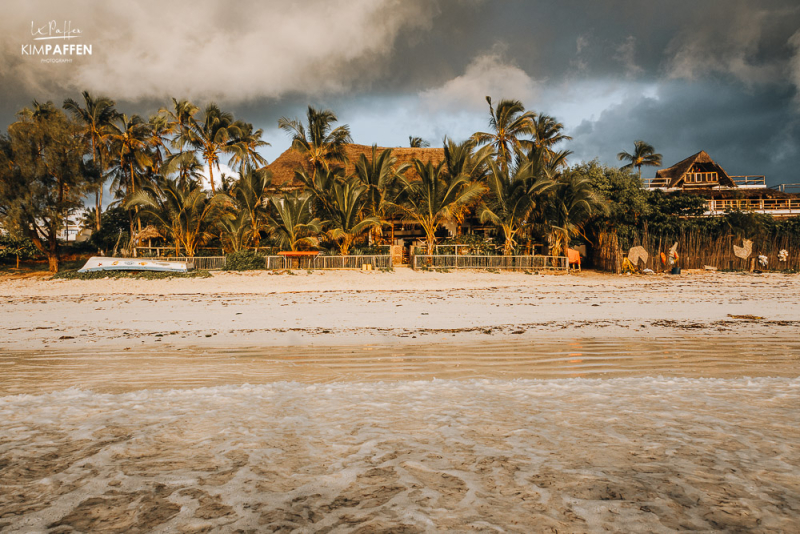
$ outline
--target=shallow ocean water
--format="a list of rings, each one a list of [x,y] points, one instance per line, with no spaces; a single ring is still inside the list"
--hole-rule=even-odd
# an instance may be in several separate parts
[[[0,352],[0,395],[57,391],[71,387],[111,393],[149,389],[190,388],[240,384],[254,384],[288,381],[309,383],[452,379],[496,379],[608,378],[634,376],[712,377],[771,376],[800,377],[800,338],[690,336],[664,339],[606,338],[529,341],[485,341],[470,343],[449,343],[450,337],[442,336],[424,343],[404,345],[309,346],[227,349],[175,349],[168,346],[134,351],[103,352],[89,348],[80,351]]]
[[[60,371],[57,365],[49,375],[40,370],[0,380],[6,392],[28,380],[29,394],[0,396],[0,530],[12,532],[549,532],[671,532],[677,530],[737,532],[789,532],[796,530],[800,509],[800,387],[796,344],[778,340],[761,358],[745,340],[740,370],[735,365],[736,348],[718,352],[715,365],[706,354],[694,360],[689,345],[673,365],[675,376],[650,376],[652,369],[606,371],[609,378],[454,377],[418,380],[407,374],[390,381],[370,374],[370,358],[358,359],[347,378],[332,380],[327,370],[311,381],[313,363],[301,363],[303,382],[265,379],[261,384],[244,384],[224,374],[213,387],[196,387],[194,374],[183,364],[172,367],[173,373],[188,377],[164,389],[144,389],[145,376],[127,381],[107,368],[88,374],[98,381],[105,372],[107,387],[54,389]],[[509,348],[500,361],[517,354],[523,363],[497,363],[524,377],[531,358]],[[205,373],[226,368],[223,355],[206,355]],[[774,376],[743,376],[756,368],[767,374],[772,357]],[[550,362],[541,375],[550,377],[560,364]],[[447,362],[458,356],[451,349],[436,357]],[[162,370],[153,375],[154,386],[163,384]],[[578,359],[570,346],[565,363]],[[765,351],[769,340],[751,341]],[[42,390],[32,386],[38,375]]]

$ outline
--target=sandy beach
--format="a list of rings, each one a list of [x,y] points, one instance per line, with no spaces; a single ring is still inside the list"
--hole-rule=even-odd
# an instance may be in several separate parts
[[[296,345],[383,344],[522,339],[710,335],[792,335],[800,326],[800,277],[777,274],[696,273],[679,276],[649,276],[623,277],[585,272],[568,276],[473,272],[433,273],[399,269],[388,273],[335,271],[287,274],[219,272],[209,279],[60,281],[43,278],[0,279],[0,349],[21,350],[101,348],[119,350],[158,346],[235,348]]]
[[[216,273],[208,279],[55,281],[42,277],[0,278],[0,532],[83,532],[610,532],[790,532],[800,513],[800,458],[797,453],[800,395],[800,276],[692,272],[682,276],[613,276],[586,272],[567,276],[464,272],[436,273],[398,269],[394,272]]]

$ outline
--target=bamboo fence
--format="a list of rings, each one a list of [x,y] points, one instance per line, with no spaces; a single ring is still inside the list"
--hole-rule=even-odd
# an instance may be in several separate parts
[[[643,246],[649,254],[647,262],[640,261],[638,267],[642,269],[648,268],[656,272],[669,271],[671,266],[662,264],[660,253],[669,254],[669,249],[677,241],[679,258],[677,265],[685,269],[702,269],[712,267],[718,270],[747,271],[752,269],[777,271],[792,270],[800,270],[800,248],[790,235],[767,238],[750,238],[753,243],[751,256],[745,260],[734,255],[733,245],[742,246],[744,238],[730,234],[723,236],[714,237],[699,231],[692,231],[674,237],[668,236],[653,236],[643,232],[633,237],[630,246]],[[617,233],[610,232],[600,234],[593,258],[594,266],[598,269],[618,273],[622,273],[622,263],[629,249],[622,250]],[[781,250],[787,250],[788,258],[786,262],[781,262],[778,255]],[[767,256],[767,267],[762,267],[758,262],[758,255]]]

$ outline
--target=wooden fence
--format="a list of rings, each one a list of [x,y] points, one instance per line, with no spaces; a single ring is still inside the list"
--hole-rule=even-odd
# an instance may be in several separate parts
[[[305,269],[315,270],[322,269],[342,269],[361,270],[364,265],[370,265],[373,270],[384,270],[393,268],[392,255],[360,255],[338,256],[310,256],[299,258],[290,258],[275,255],[265,257],[265,269],[272,270]],[[173,256],[153,258],[165,261],[186,262],[188,270],[223,270],[226,265],[226,256],[200,257],[177,257]]]
[[[800,248],[787,236],[770,239],[759,239],[753,238],[752,253],[746,260],[735,256],[733,246],[743,246],[743,238],[730,235],[714,238],[699,232],[690,232],[676,238],[642,235],[634,237],[631,246],[642,246],[647,250],[649,257],[647,262],[639,262],[638,268],[648,268],[656,272],[663,272],[672,269],[669,265],[663,265],[660,256],[661,251],[668,255],[670,247],[677,241],[679,258],[677,265],[684,269],[703,269],[707,266],[720,270],[749,271],[755,259],[755,269],[768,270],[800,270]],[[593,262],[595,268],[621,274],[623,261],[630,249],[622,250],[617,235],[613,233],[600,234],[597,245],[594,250]],[[758,255],[767,256],[767,268],[762,268],[757,261]],[[779,250],[788,250],[788,260],[782,263],[779,259]]]
[[[482,269],[527,270],[537,271],[550,270],[568,272],[567,258],[562,256],[490,256],[468,255],[414,255],[412,265],[414,269],[426,268],[435,269]]]
[[[187,262],[187,270],[221,270],[225,268],[226,264],[226,256],[214,256],[212,257],[164,257],[152,258],[159,260],[177,262]]]
[[[393,269],[392,255],[349,255],[347,256],[309,256],[294,258],[289,258],[282,256],[267,256],[265,262],[265,268],[269,270],[300,269],[318,270],[323,269],[339,269],[362,270],[364,265],[369,265],[374,270]]]

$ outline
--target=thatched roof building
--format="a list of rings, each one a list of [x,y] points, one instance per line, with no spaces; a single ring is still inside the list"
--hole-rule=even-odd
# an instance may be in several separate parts
[[[163,236],[157,228],[151,225],[148,225],[140,232],[136,234],[136,239],[140,241],[147,239],[152,239],[163,238]]]
[[[291,189],[302,185],[294,180],[295,169],[304,168],[308,173],[312,170],[301,154],[290,148],[266,167],[272,172],[272,183],[274,187],[281,189]],[[435,165],[441,162],[444,158],[444,148],[414,148],[398,147],[391,148],[393,156],[397,159],[397,167],[405,163],[411,164],[414,157],[425,162],[430,161]],[[345,149],[348,161],[344,167],[346,175],[353,173],[355,164],[363,153],[368,159],[372,159],[372,146],[353,144],[349,144]],[[385,150],[385,147],[378,147],[378,152]],[[413,180],[413,172],[406,175]]]
[[[704,151],[699,152],[668,168],[657,171],[656,177],[651,186],[656,187],[679,188],[688,189],[715,187],[736,187],[735,183],[723,168],[718,164]]]

